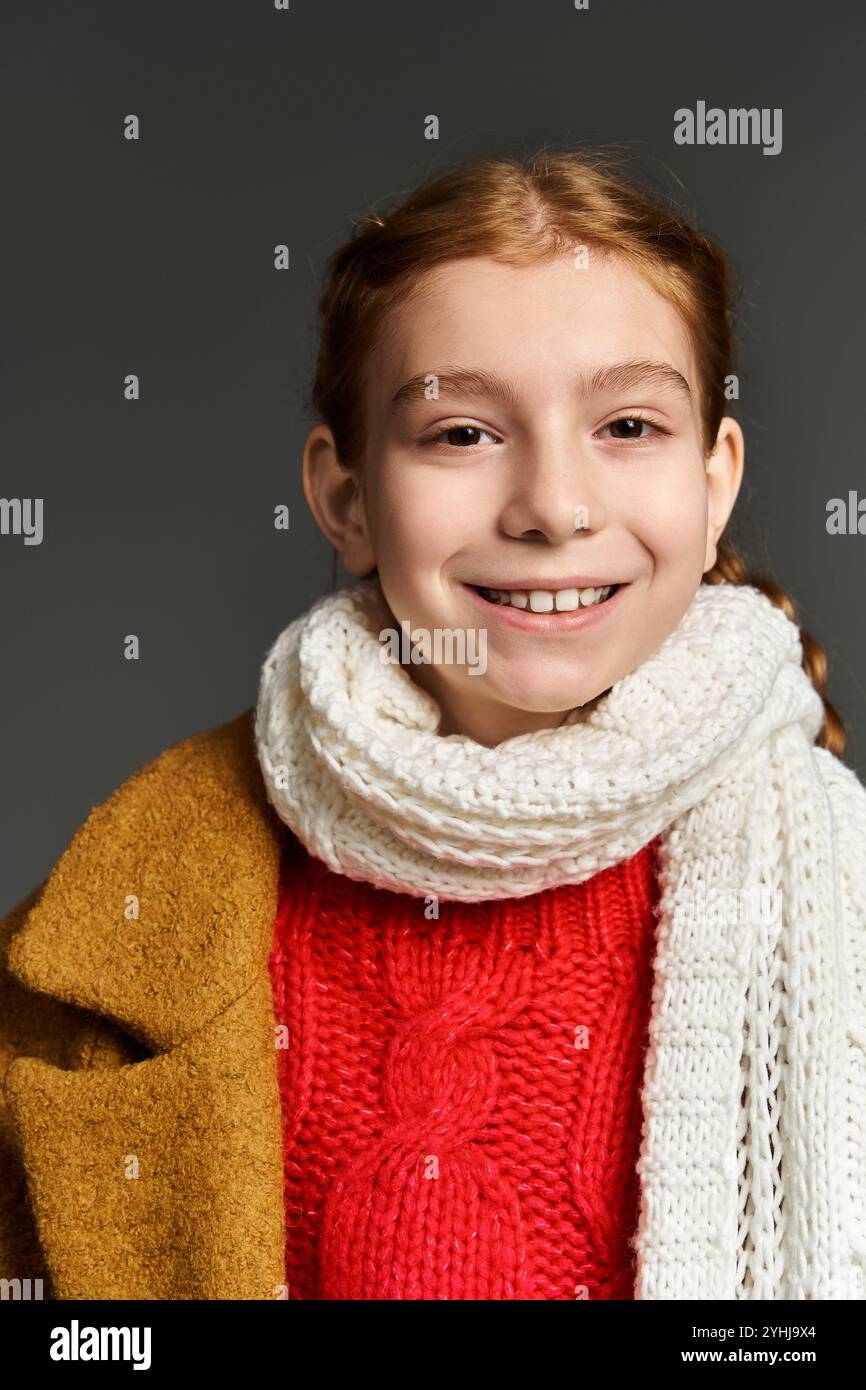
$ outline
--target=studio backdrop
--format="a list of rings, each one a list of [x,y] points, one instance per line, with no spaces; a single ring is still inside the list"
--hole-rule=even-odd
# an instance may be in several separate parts
[[[848,726],[845,760],[861,774],[866,747],[866,665],[861,638],[866,545],[866,494],[861,427],[864,222],[862,28],[854,0],[821,4],[618,0],[517,0],[408,6],[396,0],[228,3],[14,3],[5,6],[2,58],[4,332],[0,560],[2,575],[2,909],[42,881],[90,810],[136,769],[178,740],[227,720],[254,702],[261,663],[274,634],[331,587],[333,555],[305,505],[300,473],[316,344],[316,301],[326,259],[363,212],[393,203],[421,180],[471,157],[524,156],[538,149],[607,145],[645,174],[731,256],[744,287],[738,308],[739,365],[729,400],[746,436],[745,478],[730,528],[747,558],[797,599],[799,619],[829,653],[829,695]]]

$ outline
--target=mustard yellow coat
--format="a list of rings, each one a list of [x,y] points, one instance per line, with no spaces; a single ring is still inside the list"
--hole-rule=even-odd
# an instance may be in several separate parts
[[[285,1297],[281,1124],[268,957],[277,902],[281,826],[266,800],[254,748],[252,708],[234,720],[173,746],[125,782],[90,814],[41,887],[15,907],[0,923],[0,1279],[43,1279],[44,1298],[267,1299]]]

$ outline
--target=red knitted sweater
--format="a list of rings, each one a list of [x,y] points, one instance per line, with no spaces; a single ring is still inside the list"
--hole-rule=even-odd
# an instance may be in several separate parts
[[[433,902],[356,882],[332,871],[288,836],[270,964],[276,1020],[287,1029],[278,1056],[284,1139],[286,1275],[290,1298],[303,1300],[480,1299],[632,1299],[636,1264],[631,1243],[638,1219],[642,1076],[650,1005],[655,930],[657,841],[580,885],[552,888],[528,897],[467,903]]]

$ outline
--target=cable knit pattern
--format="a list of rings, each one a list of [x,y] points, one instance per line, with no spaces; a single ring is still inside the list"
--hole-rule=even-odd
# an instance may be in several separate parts
[[[285,1141],[287,1280],[291,1298],[307,1299],[632,1299],[635,1277],[634,1234],[638,1212],[639,1092],[649,1013],[656,885],[653,846],[582,884],[511,901],[441,904],[439,920],[428,920],[419,900],[354,883],[310,859],[295,840],[284,862],[271,962],[276,1018],[287,1026],[291,1048],[280,1052]]]
[[[866,793],[853,773],[813,744],[822,720],[822,701],[801,668],[800,631],[767,597],[749,586],[700,586],[677,628],[650,658],[610,688],[587,717],[486,748],[463,736],[439,736],[439,705],[400,667],[381,662],[379,632],[395,625],[375,582],[325,597],[280,634],[263,667],[256,722],[258,756],[272,806],[314,857],[345,878],[411,896],[485,904],[583,883],[658,839],[659,926],[644,1084],[636,1298],[802,1299],[866,1297],[866,1214],[864,1036],[866,893]],[[421,1064],[408,1038],[405,1080],[416,1086]],[[471,1031],[484,1096],[484,1049]],[[481,1174],[461,1178],[477,1193]]]

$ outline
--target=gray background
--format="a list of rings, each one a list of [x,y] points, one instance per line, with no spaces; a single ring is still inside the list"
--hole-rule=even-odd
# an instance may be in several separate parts
[[[3,439],[0,496],[45,498],[45,536],[41,547],[0,536],[2,608],[0,908],[7,908],[44,877],[92,807],[163,747],[231,718],[255,701],[260,663],[278,632],[331,584],[331,552],[306,510],[299,475],[315,340],[315,301],[325,257],[351,232],[351,215],[407,192],[423,175],[474,155],[523,155],[543,144],[616,143],[684,204],[732,257],[746,286],[740,310],[740,418],[747,437],[747,472],[732,531],[754,563],[772,568],[831,657],[830,694],[850,729],[845,760],[862,774],[866,752],[865,659],[860,643],[866,537],[826,535],[826,500],[864,486],[861,419],[864,303],[863,26],[858,4],[596,0],[582,13],[569,0],[419,5],[292,0],[288,14],[262,0],[233,3],[6,3],[2,44]],[[783,152],[771,158],[754,146],[676,147],[672,113],[701,99],[709,106],[783,108]],[[134,111],[143,123],[137,144],[122,139],[122,117]],[[141,375],[143,400],[123,401],[125,373]],[[272,247],[290,245],[292,270],[273,270]],[[141,660],[123,660],[122,637],[140,634]],[[291,506],[291,531],[273,531],[273,507]],[[441,140],[423,139],[424,116],[439,114]]]

